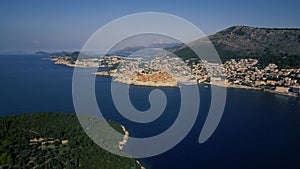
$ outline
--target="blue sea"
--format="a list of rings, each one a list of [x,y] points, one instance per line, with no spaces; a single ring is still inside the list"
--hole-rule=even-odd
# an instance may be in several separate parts
[[[199,114],[196,122],[192,129],[185,139],[172,149],[160,155],[154,157],[141,159],[142,164],[151,169],[197,169],[201,168],[206,169],[222,168],[239,169],[265,169],[300,168],[300,99],[254,90],[228,88],[225,110],[220,123],[212,137],[203,144],[198,143],[199,135],[205,121],[210,104],[210,86],[199,85],[201,100]],[[62,65],[55,65],[52,61],[41,59],[49,56],[23,55],[0,55],[0,116],[37,112],[74,112],[72,97],[72,82],[73,68]],[[126,126],[132,136],[139,137],[147,137],[159,134],[169,128],[177,117],[176,113],[180,107],[180,96],[178,88],[161,88],[168,98],[168,102],[165,113],[157,120],[151,123],[141,124],[131,122],[120,115],[114,107],[110,93],[111,77],[95,77],[95,91],[99,105],[106,118],[116,121]],[[148,95],[150,91],[157,88],[130,86],[130,97],[133,104],[138,110],[145,110],[149,109]]]

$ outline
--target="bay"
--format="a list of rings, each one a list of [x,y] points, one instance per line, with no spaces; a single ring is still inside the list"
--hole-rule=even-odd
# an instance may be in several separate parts
[[[139,160],[148,168],[159,169],[174,168],[179,169],[220,168],[300,168],[300,99],[254,90],[228,88],[225,110],[221,121],[216,131],[208,141],[202,144],[198,144],[198,138],[210,106],[210,86],[199,85],[201,100],[199,114],[195,124],[185,139],[172,149],[167,152],[157,156]],[[73,68],[62,65],[55,65],[52,61],[41,59],[49,56],[25,55],[0,55],[0,116],[37,112],[74,112],[72,97],[72,82]],[[158,88],[164,91],[168,99],[167,107],[164,114],[157,120],[148,124],[142,124],[131,122],[119,114],[114,106],[110,93],[111,77],[96,77],[95,81],[96,93],[98,104],[105,117],[126,126],[132,136],[139,137],[148,137],[161,133],[171,126],[177,116],[177,112],[180,107],[180,96],[178,88]],[[141,111],[149,109],[148,95],[155,87],[146,87],[130,86],[130,97],[134,106]]]

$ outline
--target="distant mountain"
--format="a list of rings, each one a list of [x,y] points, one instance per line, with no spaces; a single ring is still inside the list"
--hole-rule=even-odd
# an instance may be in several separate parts
[[[33,54],[35,55],[49,55],[51,53],[42,51],[38,51]]]
[[[114,51],[111,52],[111,54],[125,55],[126,56],[133,54],[135,52],[145,49],[149,48],[153,48],[168,49],[173,47],[176,46],[182,45],[183,44],[175,43],[156,43],[152,44],[148,46],[138,46],[126,47],[122,49]]]
[[[171,47],[182,45],[181,43],[153,43],[155,44],[151,44],[151,45],[147,47],[154,48],[162,48],[160,49],[173,48]]]
[[[73,53],[74,52],[61,51],[59,52],[53,52],[49,54],[54,57],[69,55]]]
[[[3,55],[22,55],[31,54],[31,53],[23,51],[9,51],[1,53]]]
[[[257,28],[246,26],[233,26],[209,36],[208,37],[216,49],[220,56],[222,60],[245,58],[258,58],[263,66],[271,62],[276,64],[282,67],[300,67],[300,29],[280,28]],[[184,45],[176,49],[174,53],[183,58],[196,57],[195,54],[186,46]],[[191,44],[189,45],[196,46],[201,43],[201,39],[189,43]]]
[[[110,52],[110,54],[125,55],[127,56],[133,53],[146,48],[145,46],[135,46],[131,47],[126,47],[122,49]]]

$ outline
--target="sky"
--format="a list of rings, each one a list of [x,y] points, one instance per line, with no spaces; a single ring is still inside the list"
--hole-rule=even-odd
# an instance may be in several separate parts
[[[198,0],[153,0],[149,1],[143,0],[121,0],[117,1],[113,0],[108,1],[94,0],[53,0],[49,1],[35,0],[2,0],[0,3],[0,53],[12,51],[23,51],[27,52],[40,51],[48,51],[50,52],[64,50],[80,50],[86,41],[93,33],[106,24],[120,17],[135,13],[144,12],[158,12],[167,13],[178,16],[187,20],[194,24],[207,35],[209,35],[234,25],[244,25],[258,27],[300,28],[300,0],[288,0],[284,1],[272,0],[253,0],[249,1],[235,0],[208,0],[204,1]]]

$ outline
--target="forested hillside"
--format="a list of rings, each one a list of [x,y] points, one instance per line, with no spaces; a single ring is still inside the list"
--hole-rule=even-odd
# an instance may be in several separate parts
[[[0,168],[39,168],[44,169],[49,168],[66,168],[70,169],[79,168],[90,169],[94,168],[105,169],[120,168],[124,169],[141,168],[134,159],[125,158],[114,155],[104,150],[94,143],[86,134],[79,123],[75,114],[59,113],[34,113],[0,118]],[[123,132],[119,124],[110,122],[111,126],[121,132]]]

